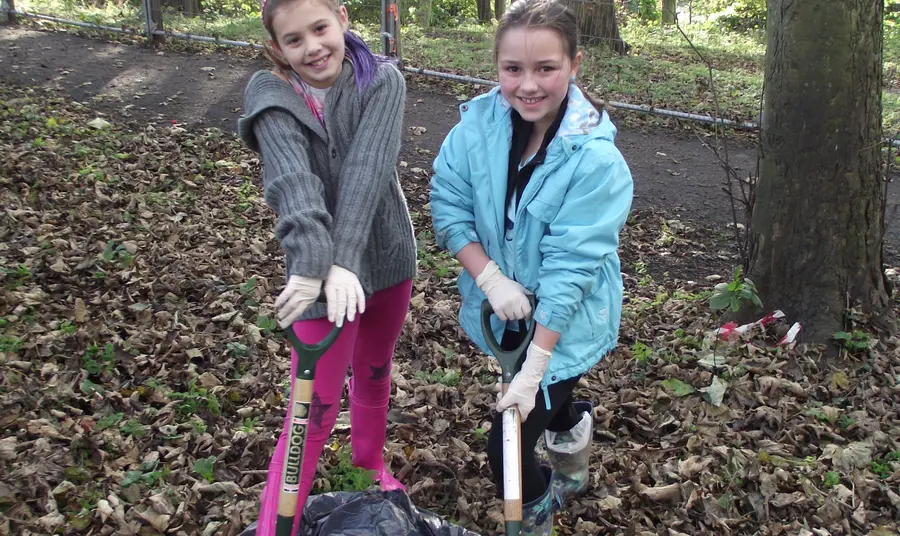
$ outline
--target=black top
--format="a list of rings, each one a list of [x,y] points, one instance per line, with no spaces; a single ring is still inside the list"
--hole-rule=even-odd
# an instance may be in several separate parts
[[[515,191],[517,208],[523,192],[533,173],[534,169],[544,161],[546,154],[547,147],[557,132],[567,109],[568,95],[562,102],[556,117],[544,135],[541,145],[535,155],[526,165],[519,169],[519,165],[526,147],[533,131],[534,123],[523,120],[519,113],[514,108],[511,113],[512,127],[513,132],[508,165],[508,180],[506,202],[507,208]],[[507,230],[512,228],[513,222],[507,218],[506,225]]]

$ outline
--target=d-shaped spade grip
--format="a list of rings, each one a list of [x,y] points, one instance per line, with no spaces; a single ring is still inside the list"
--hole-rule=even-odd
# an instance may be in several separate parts
[[[278,500],[278,514],[276,522],[276,536],[292,536],[294,518],[298,507],[297,500],[301,482],[301,470],[315,374],[315,368],[318,360],[334,343],[342,331],[342,327],[334,326],[323,340],[317,343],[309,344],[300,341],[291,325],[283,330],[286,337],[297,354],[297,366],[292,395],[292,403],[290,409],[290,423],[287,439],[287,448]],[[324,293],[318,297],[317,302],[326,303]]]
[[[524,359],[528,347],[534,336],[536,324],[533,320],[529,327],[524,319],[518,321],[520,332],[527,333],[520,344],[514,349],[509,351],[503,350],[500,344],[496,339],[491,324],[491,317],[495,314],[489,302],[486,298],[482,303],[481,311],[482,329],[488,347],[497,359],[501,367],[502,379],[502,384],[508,385],[520,368]],[[536,298],[529,293],[528,298],[534,313],[536,305]]]
[[[306,379],[310,380],[314,379],[314,371],[316,363],[322,355],[329,350],[340,334],[343,328],[334,326],[324,339],[317,343],[313,344],[308,344],[300,341],[292,327],[294,326],[290,326],[282,331],[298,355],[298,365],[296,375],[296,379]]]
[[[522,512],[521,443],[521,423],[517,406],[505,409],[502,416],[503,478],[505,536],[520,536],[523,527]],[[534,336],[536,322],[532,321],[529,328],[525,320],[519,320],[519,328],[525,335],[519,345],[511,351],[505,351],[497,341],[491,326],[491,317],[494,312],[488,300],[482,302],[482,330],[488,347],[498,360],[501,367],[501,392],[505,395],[512,380],[521,367],[527,353],[527,349]],[[534,295],[528,295],[533,312],[536,306]]]

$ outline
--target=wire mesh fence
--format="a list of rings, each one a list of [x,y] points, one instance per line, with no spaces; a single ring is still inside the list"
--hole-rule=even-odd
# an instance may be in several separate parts
[[[131,0],[131,2],[115,3],[96,2],[84,3],[71,0],[21,0],[17,2],[13,0],[1,0],[3,5],[0,11],[8,10],[9,18],[13,21],[18,17],[56,22],[63,24],[115,32],[121,32],[146,35],[145,27],[142,22],[140,0]]]
[[[213,42],[257,44],[265,43],[268,37],[260,21],[259,0],[19,0],[15,5],[18,11],[35,17],[58,22],[77,22],[84,26],[110,30],[115,29],[146,35],[148,31],[172,37],[190,36],[211,38]],[[402,7],[389,0],[345,0],[343,4],[347,10],[354,29],[376,51],[395,55],[399,54],[400,24],[400,10],[405,11],[411,22],[420,22],[422,10],[431,12],[434,1],[406,0]],[[576,15],[579,21],[581,43],[587,45],[608,45],[619,53],[624,53],[625,44],[618,32],[616,6],[614,0],[562,0]],[[487,11],[488,17],[496,16],[496,11]],[[1,0],[5,4],[12,4],[13,0]],[[503,3],[495,2],[494,9]]]
[[[261,47],[269,38],[261,22],[259,0],[20,0],[6,9],[15,15],[106,31],[142,35],[150,39],[170,38],[184,39],[229,45]],[[360,35],[375,52],[396,55],[398,50],[399,26],[396,5],[386,0],[349,0],[344,3],[353,22],[353,30]],[[8,4],[14,0],[1,0]]]
[[[701,26],[692,27],[689,1],[677,4],[689,10],[679,12],[680,26],[652,27],[634,11],[646,3],[635,0],[559,0],[570,8],[578,20],[581,45],[589,46],[578,78],[583,87],[602,98],[613,108],[741,129],[757,129],[762,89],[762,73],[765,55],[765,39],[736,39],[733,34],[703,27],[702,17],[695,17]],[[447,88],[458,96],[469,91],[453,84],[496,85],[492,57],[492,24],[490,20],[507,0],[399,0],[342,0],[351,18],[351,28],[365,40],[372,50],[399,58],[402,70],[449,81]],[[218,44],[261,48],[268,39],[260,19],[259,0],[0,0],[0,23],[12,16],[23,16],[103,31],[129,34],[151,40],[164,38],[185,39]],[[891,107],[888,116],[900,108],[900,100],[887,91],[884,100]],[[695,36],[705,41],[695,45],[686,41]],[[890,140],[892,145],[900,148],[900,140]],[[628,54],[629,44],[636,48]]]
[[[260,8],[257,0],[146,0],[152,6],[159,1],[162,30],[169,34],[178,33],[212,37],[259,44],[264,43],[269,39],[260,21]],[[384,52],[382,20],[384,7],[381,0],[351,0],[344,4],[350,14],[354,29],[375,52]]]
[[[590,48],[582,65],[581,84],[615,108],[741,128],[755,128],[755,114],[741,113],[728,115],[732,120],[716,118],[718,107],[711,104],[706,65],[694,58],[692,51],[672,45],[673,41],[654,43],[649,54],[658,54],[663,60],[648,60],[646,41],[642,55],[628,61],[626,38],[633,45],[638,24],[631,27],[630,0],[560,0],[572,10],[579,22],[580,43]],[[495,85],[496,74],[492,64],[493,24],[497,7],[505,5],[505,0],[400,0],[341,0],[351,18],[351,28],[376,52],[399,57],[402,70],[462,84]],[[187,39],[209,43],[261,48],[268,38],[260,19],[259,0],[0,0],[10,10],[33,17],[105,31],[129,33],[151,39]],[[748,72],[727,81],[731,101],[759,102],[756,73]],[[746,102],[739,102],[742,111],[751,107]],[[687,112],[673,110],[686,104]]]

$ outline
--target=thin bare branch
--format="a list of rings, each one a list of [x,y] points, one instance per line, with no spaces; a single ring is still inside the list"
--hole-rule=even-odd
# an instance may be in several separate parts
[[[741,239],[733,188],[732,175],[736,176],[731,167],[729,159],[727,137],[723,131],[721,138],[719,133],[721,112],[711,62],[699,51],[690,38],[684,31],[678,20],[677,13],[674,13],[674,20],[676,28],[688,43],[694,52],[707,67],[710,86],[713,96],[715,111],[714,131],[717,147],[721,139],[724,155],[724,164],[726,175],[726,181],[734,226],[734,239],[744,265],[748,264],[748,252],[745,244]]]

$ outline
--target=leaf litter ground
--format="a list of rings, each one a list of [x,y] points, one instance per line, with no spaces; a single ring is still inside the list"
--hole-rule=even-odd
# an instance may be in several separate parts
[[[273,302],[283,280],[281,251],[272,233],[274,216],[261,199],[258,159],[237,140],[217,130],[145,127],[97,114],[85,106],[37,89],[0,87],[0,202],[5,207],[0,234],[0,383],[0,534],[235,534],[256,518],[258,497],[283,415],[288,383],[287,345],[274,328]],[[900,359],[895,338],[876,338],[861,331],[846,334],[844,359],[827,363],[817,350],[775,346],[793,319],[786,319],[725,342],[712,333],[722,322],[707,305],[713,286],[737,261],[722,230],[693,227],[661,214],[635,211],[621,237],[626,296],[619,348],[581,382],[577,394],[596,404],[592,487],[559,516],[559,534],[684,535],[896,535],[900,513],[900,416]],[[467,343],[455,320],[458,300],[452,280],[460,268],[432,243],[427,202],[427,171],[400,166],[418,235],[420,266],[410,313],[397,351],[389,439],[391,468],[407,485],[414,503],[482,534],[495,534],[503,521],[484,453],[499,368]],[[365,485],[347,466],[347,418],[343,414],[321,463],[316,488],[320,491]],[[698,272],[708,275],[689,282],[677,274]]]

